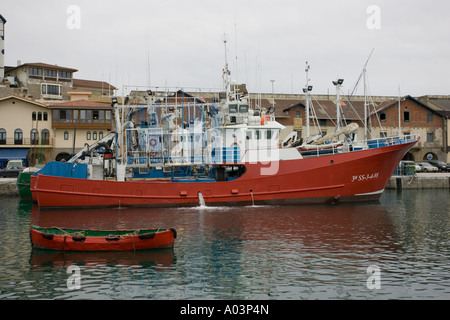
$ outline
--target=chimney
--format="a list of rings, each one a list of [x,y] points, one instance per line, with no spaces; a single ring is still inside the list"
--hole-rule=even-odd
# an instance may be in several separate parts
[[[1,84],[4,80],[4,66],[5,68],[4,61],[5,51],[4,47],[5,35],[5,28],[6,20],[0,13],[0,82]]]

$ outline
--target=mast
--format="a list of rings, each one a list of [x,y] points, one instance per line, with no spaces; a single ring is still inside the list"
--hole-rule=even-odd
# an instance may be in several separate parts
[[[303,90],[305,94],[306,102],[306,137],[308,138],[310,135],[310,104],[311,106],[310,100],[310,96],[309,92],[312,91],[312,86],[309,85],[309,75],[308,75],[310,68],[310,66],[307,61],[305,70],[306,74],[306,86]]]
[[[368,115],[367,108],[368,103],[367,100],[367,79],[366,81],[367,74],[366,76],[367,70],[367,65],[369,61],[371,56],[373,53],[374,49],[373,48],[364,66],[363,71],[363,75],[364,95],[364,140],[367,141],[368,137],[368,132],[367,119]]]
[[[225,33],[223,36],[224,47],[225,55],[225,66],[223,70],[223,86],[226,93],[226,98],[227,102],[229,101],[230,85],[230,73],[228,65],[227,56],[227,45],[226,47],[227,41],[227,36]]]

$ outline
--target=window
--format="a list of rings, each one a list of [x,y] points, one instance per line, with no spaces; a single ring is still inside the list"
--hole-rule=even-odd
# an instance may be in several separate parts
[[[433,113],[427,113],[427,122],[429,123],[433,123]]]
[[[257,140],[261,139],[261,137],[260,130],[255,130],[255,139]]]
[[[42,121],[42,112],[38,112],[38,121]]]
[[[84,123],[85,121],[86,123],[86,110],[80,110],[80,122]]]
[[[230,104],[229,107],[229,113],[237,113],[238,109],[236,108],[238,108],[237,104]]]
[[[427,142],[433,142],[434,140],[434,134],[432,133],[427,133]]]
[[[319,119],[319,126],[325,127],[326,125],[327,127],[327,120],[325,119]]]
[[[91,140],[91,133],[92,132],[88,131],[86,133],[86,138],[87,140]]]
[[[250,107],[246,104],[242,104],[244,105],[240,105],[239,108],[239,112],[242,113],[247,113],[249,108]]]
[[[32,112],[32,121],[36,121],[36,112]]]
[[[39,138],[38,137],[38,131],[36,129],[32,129],[30,133],[30,140],[32,145],[37,145],[38,143]]]
[[[99,140],[103,139],[103,131],[100,131],[99,134]]]
[[[272,138],[272,130],[268,129],[270,130],[266,130],[266,139],[269,140]]]
[[[381,131],[380,134],[380,138],[386,138],[387,136],[387,132]]]
[[[62,121],[60,122],[65,122],[65,121],[67,118],[66,110],[60,110],[59,113],[59,119]]]
[[[41,91],[43,95],[56,95],[61,96],[62,94],[61,86],[59,85],[42,84],[42,91]]]
[[[93,112],[92,110],[93,120],[98,120],[99,118],[99,112],[98,110],[94,110]]]
[[[72,122],[72,110],[59,110],[59,121],[62,122]]]
[[[44,121],[48,121],[48,114],[49,113],[45,112],[43,114],[43,119]]]
[[[64,133],[64,140],[69,140],[69,133],[70,132],[66,131]]]
[[[6,143],[6,130],[2,128],[1,130],[0,128],[0,143],[1,145],[5,145]]]
[[[16,129],[14,132],[14,144],[18,145],[22,145],[23,143],[23,133],[21,129]]]
[[[67,71],[59,71],[59,73],[58,74],[60,79],[66,79],[70,80],[72,75],[72,73]]]
[[[301,116],[301,110],[296,110],[296,116],[295,114],[296,118],[300,118]]]
[[[57,71],[55,70],[51,70],[45,69],[44,71],[44,75],[45,77],[49,77],[56,78],[57,76]]]
[[[88,123],[91,123],[92,121],[92,111],[90,110],[86,110],[86,118]]]
[[[40,77],[42,77],[42,69],[36,68],[29,68],[29,76]]]
[[[408,111],[404,111],[403,114],[403,121],[406,122],[410,122],[410,112]]]
[[[48,129],[43,129],[41,132],[41,144],[44,145],[48,145],[50,144],[49,131]]]
[[[387,116],[385,112],[381,112],[380,115],[380,121],[386,121],[387,120]]]
[[[97,133],[95,130],[93,133],[93,140],[97,140]]]

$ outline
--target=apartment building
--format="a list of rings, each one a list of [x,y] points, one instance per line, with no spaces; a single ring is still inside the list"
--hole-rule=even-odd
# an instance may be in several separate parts
[[[29,165],[34,165],[37,163],[45,163],[52,160],[52,151],[54,143],[54,135],[52,127],[51,110],[43,103],[19,96],[11,95],[0,97],[0,167],[4,167],[9,160],[22,160]]]

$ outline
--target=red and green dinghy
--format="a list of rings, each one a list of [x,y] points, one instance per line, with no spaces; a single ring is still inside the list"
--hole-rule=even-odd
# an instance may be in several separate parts
[[[58,228],[43,228],[32,225],[30,232],[31,241],[33,249],[44,249],[64,251],[132,251],[150,249],[173,248],[174,243],[176,236],[176,232],[175,228],[161,229],[133,230],[81,230]]]

